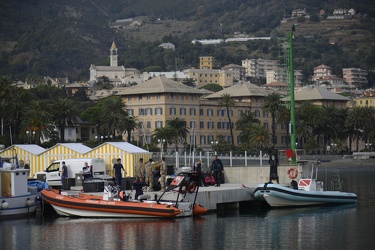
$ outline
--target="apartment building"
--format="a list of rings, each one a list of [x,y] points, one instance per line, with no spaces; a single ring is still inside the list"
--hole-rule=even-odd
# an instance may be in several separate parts
[[[276,70],[278,65],[278,61],[276,60],[253,59],[245,59],[247,60],[242,60],[242,65],[245,69],[245,73],[246,77],[261,78],[266,78],[266,72],[272,70]]]
[[[282,82],[289,83],[289,73],[287,69],[286,68],[282,68],[278,67],[275,69],[266,71],[266,83],[269,84],[276,82]],[[301,70],[295,70],[294,73],[294,85],[297,86],[301,86],[302,84],[303,75]]]
[[[368,74],[367,71],[359,68],[343,68],[343,79],[350,85],[360,88],[362,88],[366,86],[368,82],[367,75]]]

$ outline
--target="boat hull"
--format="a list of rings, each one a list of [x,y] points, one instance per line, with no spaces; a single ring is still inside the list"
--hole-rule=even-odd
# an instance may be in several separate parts
[[[39,194],[30,194],[26,195],[9,197],[1,197],[0,212],[0,219],[7,219],[14,218],[22,216],[27,216],[33,214],[36,210],[39,204],[38,198]]]
[[[106,218],[110,217],[119,218],[140,218],[144,217],[149,218],[159,218],[174,217],[181,213],[181,210],[169,204],[163,204],[139,202],[111,201],[104,200],[98,196],[91,196],[85,195],[72,197],[60,194],[57,190],[47,189],[42,191],[41,195],[44,201],[49,202],[59,215],[65,216],[88,217],[95,217]]]
[[[312,206],[328,204],[338,204],[357,203],[357,196],[352,193],[341,192],[335,191],[308,191],[292,189],[287,187],[282,186],[278,184],[262,184],[257,187],[254,192],[254,195],[257,200],[265,201],[272,207],[304,206]]]

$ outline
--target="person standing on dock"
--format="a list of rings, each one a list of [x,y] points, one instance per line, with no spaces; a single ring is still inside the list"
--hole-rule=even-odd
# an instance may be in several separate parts
[[[145,164],[146,179],[145,182],[148,185],[150,193],[151,192],[153,192],[153,186],[154,178],[153,178],[155,167],[154,168],[154,163],[152,159],[149,159],[149,162]]]
[[[218,157],[216,154],[215,157],[212,163],[211,168],[211,172],[214,176],[216,182],[216,186],[220,186],[222,177],[222,175],[224,172],[224,170],[222,162]]]
[[[160,167],[160,174],[161,176],[159,180],[160,180],[161,191],[164,192],[166,189],[166,181],[167,169],[165,161],[165,157],[162,157],[162,160],[160,164],[159,163]]]
[[[138,163],[135,166],[135,177],[140,179],[142,182],[144,179],[144,172],[145,170],[143,162],[143,158],[140,158]]]
[[[270,176],[269,180],[271,183],[274,179],[277,183],[279,183],[278,170],[279,161],[277,155],[277,150],[275,155],[271,155],[270,153],[269,163],[270,165]]]
[[[115,173],[115,177],[116,185],[121,187],[122,183],[122,171],[124,171],[126,175],[127,173],[122,164],[121,165],[121,160],[119,157],[116,164],[114,164],[113,169],[113,170]]]
[[[202,185],[206,186],[205,180],[203,174],[202,169],[202,165],[201,160],[199,160],[194,164],[194,168],[193,170],[198,174],[199,178],[199,186],[204,186]]]

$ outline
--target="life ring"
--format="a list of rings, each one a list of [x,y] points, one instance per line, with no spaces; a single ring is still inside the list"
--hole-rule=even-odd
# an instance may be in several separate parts
[[[194,193],[197,187],[197,183],[194,181],[190,182],[186,187],[186,191],[191,194]]]
[[[289,168],[287,173],[289,177],[289,178],[293,179],[297,177],[298,173],[298,172],[297,168],[291,167],[293,168]]]

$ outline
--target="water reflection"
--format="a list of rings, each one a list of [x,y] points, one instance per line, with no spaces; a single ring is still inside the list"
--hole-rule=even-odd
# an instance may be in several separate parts
[[[74,219],[61,217],[43,218],[34,218],[0,222],[0,249],[168,249],[313,249],[373,249],[375,245],[373,234],[375,230],[375,196],[373,192],[375,183],[375,168],[357,168],[353,170],[342,169],[341,176],[348,191],[358,193],[358,205],[345,205],[341,206],[286,209],[253,209],[249,207],[245,210],[205,215],[200,218],[181,218],[173,220],[95,219]]]

